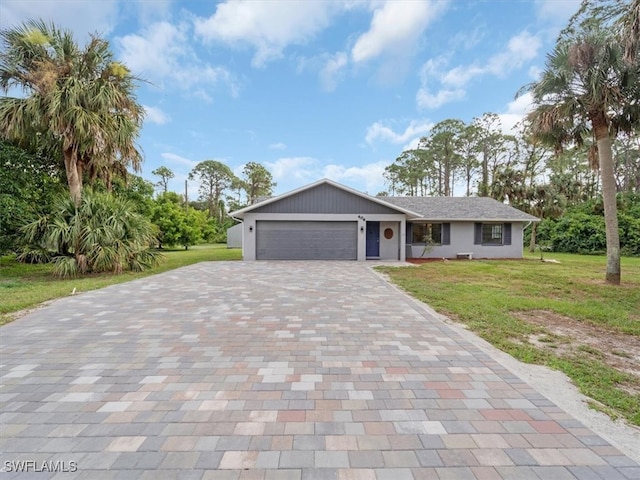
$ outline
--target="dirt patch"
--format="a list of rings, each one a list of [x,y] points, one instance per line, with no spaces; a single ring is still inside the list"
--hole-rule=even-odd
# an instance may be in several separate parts
[[[500,261],[513,260],[515,261],[523,259],[505,258],[488,258],[474,257],[473,259],[459,258],[431,258],[433,257],[426,258],[422,258],[419,257],[415,258],[407,258],[406,262],[414,264],[420,264],[436,262],[469,262],[475,260],[498,260]]]
[[[528,337],[531,343],[544,350],[551,351],[560,356],[567,355],[572,355],[578,352],[584,352],[598,358],[608,365],[615,369],[635,376],[638,380],[638,384],[626,386],[632,391],[630,393],[640,394],[640,337],[610,331],[611,330],[580,321],[548,311],[538,310],[519,312],[511,312],[514,316],[529,323],[545,327],[549,334],[535,334]]]

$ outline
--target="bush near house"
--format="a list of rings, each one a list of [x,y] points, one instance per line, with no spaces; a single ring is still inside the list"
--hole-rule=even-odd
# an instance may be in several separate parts
[[[538,227],[537,236],[537,244],[549,246],[551,250],[557,252],[587,254],[603,254],[606,250],[606,238],[602,199],[588,201],[571,208],[559,219],[544,219]],[[628,256],[640,256],[640,194],[627,193],[618,196],[618,219],[620,234],[621,254]]]

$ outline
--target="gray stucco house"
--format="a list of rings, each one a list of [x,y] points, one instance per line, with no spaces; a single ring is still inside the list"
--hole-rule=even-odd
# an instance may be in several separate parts
[[[327,179],[323,179],[297,189],[230,213],[231,216],[241,221],[243,260],[363,260],[372,259],[404,261],[408,258],[455,258],[463,256],[477,258],[521,258],[523,254],[523,229],[539,219],[490,198],[478,197],[374,197]]]

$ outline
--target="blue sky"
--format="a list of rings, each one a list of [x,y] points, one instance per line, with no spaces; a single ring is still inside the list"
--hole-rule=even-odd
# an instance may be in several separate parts
[[[579,0],[486,1],[446,0],[245,1],[93,0],[3,0],[0,4],[0,25],[3,29],[29,18],[41,18],[73,31],[82,44],[93,31],[110,40],[114,54],[136,74],[149,82],[139,85],[138,99],[148,113],[138,142],[145,156],[142,176],[156,182],[151,171],[164,164],[176,174],[170,189],[182,192],[189,171],[200,161],[211,159],[226,163],[239,175],[245,162],[261,162],[271,171],[277,184],[275,193],[282,193],[325,177],[371,194],[384,190],[383,169],[424,136],[435,123],[452,117],[468,122],[486,112],[498,113],[507,132],[522,116],[530,102],[528,94],[515,100],[515,92],[538,76],[559,31],[579,6]],[[190,198],[196,198],[196,183],[189,182]]]

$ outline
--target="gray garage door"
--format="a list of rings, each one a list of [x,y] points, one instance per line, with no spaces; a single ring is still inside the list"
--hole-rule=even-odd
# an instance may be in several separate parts
[[[299,221],[258,221],[256,227],[257,236],[256,240],[257,246],[256,259],[263,260],[357,260],[357,222],[321,222]]]

